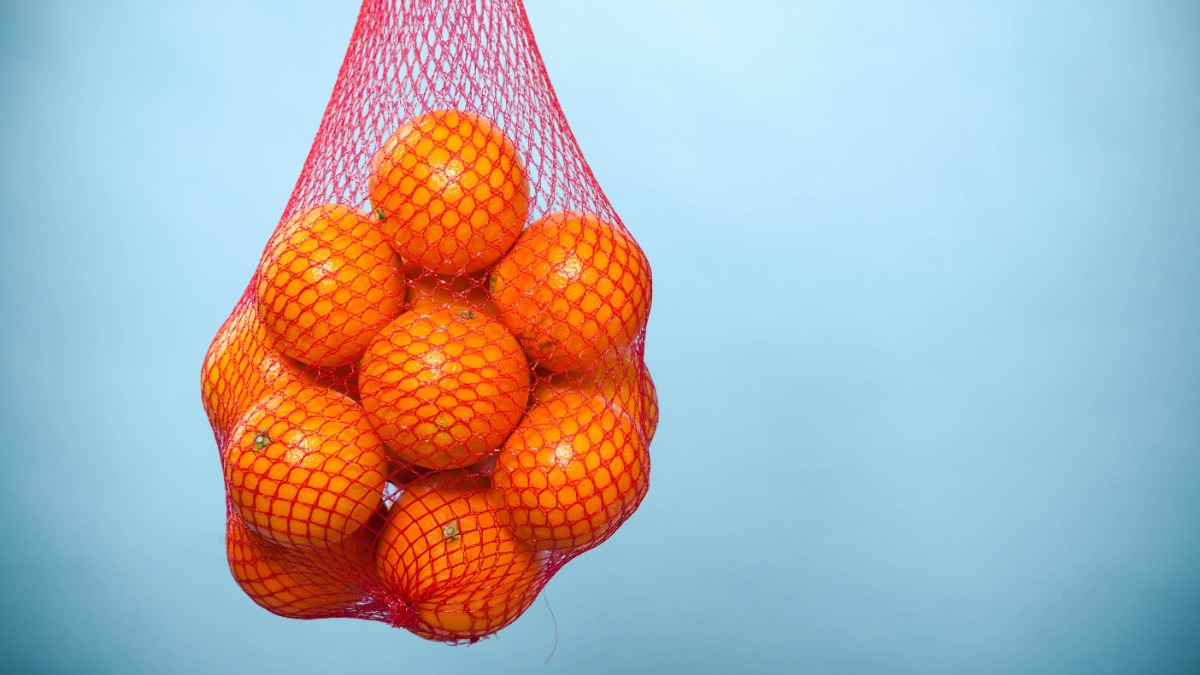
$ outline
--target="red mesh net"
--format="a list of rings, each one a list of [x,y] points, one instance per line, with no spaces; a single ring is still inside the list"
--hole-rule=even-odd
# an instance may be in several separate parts
[[[633,513],[648,490],[650,441],[657,421],[657,401],[642,352],[652,287],[648,261],[595,182],[558,105],[519,0],[366,0],[318,133],[291,198],[244,294],[215,338],[202,366],[202,398],[213,427],[226,480],[228,556],[234,579],[255,602],[278,615],[298,618],[353,617],[384,621],[430,639],[457,642],[478,640],[515,621],[560,566],[606,539]]]

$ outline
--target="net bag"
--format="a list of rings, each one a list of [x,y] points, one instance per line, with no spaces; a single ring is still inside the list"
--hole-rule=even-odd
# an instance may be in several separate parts
[[[227,552],[233,578],[254,602],[280,616],[306,619],[348,617],[383,621],[432,640],[473,643],[520,617],[554,573],[574,557],[606,541],[636,509],[649,488],[649,446],[659,415],[654,387],[643,360],[645,329],[651,301],[651,275],[646,257],[614,211],[583,157],[554,94],[520,0],[365,0],[325,114],[297,183],[247,288],[205,354],[201,395],[218,445],[227,493]]]

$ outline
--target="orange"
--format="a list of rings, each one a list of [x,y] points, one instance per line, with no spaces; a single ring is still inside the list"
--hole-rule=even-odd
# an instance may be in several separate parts
[[[252,531],[276,541],[299,546],[317,546],[337,542],[362,527],[381,502],[387,471],[383,445],[372,429],[360,406],[348,397],[328,389],[306,384],[293,384],[267,397],[244,417],[234,431],[226,451],[225,475],[232,503]]]
[[[530,192],[525,170],[514,145],[493,122],[475,114],[454,110],[440,110],[423,114],[406,123],[387,139],[374,157],[368,179],[368,192],[377,217],[382,221],[393,247],[406,260],[438,274],[465,274],[491,266],[515,242],[526,222]]]
[[[432,469],[458,468],[474,463],[498,448],[520,420],[528,400],[530,373],[519,343],[499,321],[460,305],[425,307],[404,313],[380,332],[363,357],[359,378],[361,399],[370,421],[398,463],[409,463]]]
[[[269,242],[261,260],[256,284],[259,314],[283,354],[307,364],[322,366],[341,366],[349,364],[366,348],[376,331],[399,314],[405,290],[400,262],[385,240],[380,227],[367,214],[347,206],[334,204],[314,207],[295,213]]]
[[[223,439],[244,413],[265,396],[268,391],[277,391],[297,381],[328,387],[357,399],[357,377],[354,365],[331,368],[321,368],[304,365],[281,355],[272,348],[272,341],[253,304],[240,305],[218,332],[206,354],[202,370],[202,399],[210,423]]]
[[[515,621],[536,597],[541,580],[541,563],[532,550],[518,542],[511,531],[500,523],[488,494],[486,478],[471,477],[458,470],[436,474],[409,485],[391,511],[376,546],[376,561],[379,577],[390,590],[404,599],[414,615],[408,627],[416,634],[435,640],[475,640],[497,631]]]
[[[560,212],[546,216],[531,225],[495,267],[488,281],[488,289],[505,325],[517,335],[531,362],[552,371],[587,370],[605,357],[625,350],[646,323],[650,307],[651,283],[648,261],[630,235],[624,230],[586,213]]]
[[[326,548],[292,549],[256,535],[247,528],[236,513],[230,513],[227,522],[227,555],[232,575],[239,586],[256,604],[280,616],[309,619],[345,616],[362,600],[375,575],[371,537],[365,528],[336,544]]]
[[[643,373],[644,377],[643,386],[643,420],[647,437],[647,443],[653,440],[655,434],[657,429],[659,418],[659,410],[657,393],[656,388],[649,372],[648,368],[644,368]]]
[[[408,284],[405,296],[406,307],[413,309],[424,308],[437,305],[462,304],[473,310],[494,317],[498,314],[498,310],[492,302],[484,286],[486,279],[486,272],[467,276],[451,276],[435,274],[424,270],[414,265],[405,265],[404,271]]]
[[[345,394],[356,401],[360,398],[357,386],[357,364],[351,364],[335,368],[307,367],[302,364],[297,365],[306,382],[331,389],[340,393]]]
[[[494,493],[505,509],[501,514],[519,538],[544,549],[573,552],[583,551],[610,535],[637,508],[648,488],[650,466],[646,441],[627,414],[603,396],[572,391],[533,406],[499,453],[492,478]]]
[[[657,394],[647,366],[630,359],[618,357],[609,359],[598,365],[594,371],[584,374],[564,373],[553,373],[538,382],[532,390],[532,401],[544,403],[573,391],[589,394],[599,393],[622,408],[646,433],[648,443],[653,437],[657,427],[658,417]]]
[[[202,400],[210,422],[219,437],[223,439],[240,417],[265,395],[268,390],[279,389],[300,379],[299,372],[290,361],[273,350],[265,327],[260,321],[253,304],[244,304],[239,306],[217,333],[206,354],[202,368]]]

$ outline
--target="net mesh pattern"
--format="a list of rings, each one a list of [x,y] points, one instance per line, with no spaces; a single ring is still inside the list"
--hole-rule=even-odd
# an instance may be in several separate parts
[[[350,617],[383,621],[431,640],[472,643],[517,620],[558,568],[609,538],[634,512],[649,489],[649,447],[658,418],[657,396],[643,357],[652,281],[646,257],[610,205],[584,159],[554,94],[520,0],[365,0],[325,114],[297,184],[245,291],[207,350],[202,370],[202,397],[219,450],[227,491],[227,552],[233,578],[253,601],[278,615],[300,619]]]

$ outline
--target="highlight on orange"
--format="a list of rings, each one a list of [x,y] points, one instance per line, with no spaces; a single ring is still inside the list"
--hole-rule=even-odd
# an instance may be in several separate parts
[[[646,323],[650,309],[651,287],[649,265],[642,251],[627,232],[591,214],[576,212],[557,212],[541,218],[526,229],[511,250],[497,263],[488,280],[488,289],[504,323],[519,338],[532,364],[556,372],[589,370],[602,359],[626,350]]]
[[[233,578],[244,593],[260,606],[280,616],[305,619],[326,618],[346,615],[365,597],[374,578],[373,553],[370,536],[364,531],[356,533],[337,544],[324,548],[292,549],[261,537],[248,529],[236,513],[230,513],[227,518],[226,544],[228,561]]]
[[[649,488],[649,456],[644,434],[639,432],[628,415],[604,396],[573,391],[534,405],[498,454],[492,479],[494,495],[502,506],[501,517],[518,538],[542,549],[580,553],[610,535],[635,511]]]
[[[406,287],[399,260],[385,239],[381,226],[366,213],[338,203],[307,208],[294,214],[268,244],[260,262],[256,285],[258,313],[273,337],[276,348],[285,355],[309,365],[333,367],[349,365],[360,355],[376,332],[400,313]]]
[[[265,398],[242,419],[231,436],[223,466],[232,504],[251,530],[274,541],[295,546],[320,546],[336,543],[361,528],[370,518],[382,500],[387,471],[384,448],[359,406],[345,394],[307,384],[293,384]]]
[[[542,565],[539,557],[500,522],[494,505],[489,497],[486,477],[470,476],[461,471],[449,471],[431,475],[408,486],[392,508],[376,546],[376,562],[380,581],[410,604],[414,615],[409,630],[430,640],[475,640],[489,635],[514,622],[533,601],[540,587]]]
[[[531,374],[519,343],[500,322],[463,305],[427,306],[405,313],[383,328],[364,354],[359,372],[359,387],[362,404],[374,428],[398,463],[436,469],[460,468],[476,462],[498,449],[522,417],[528,400]]]
[[[527,220],[530,190],[523,163],[514,144],[493,122],[477,114],[456,110],[436,110],[416,117],[402,125],[382,146],[373,159],[368,179],[368,191],[375,215],[383,224],[389,240],[405,261],[415,263],[427,270],[443,275],[468,274],[488,267],[513,245]]]

